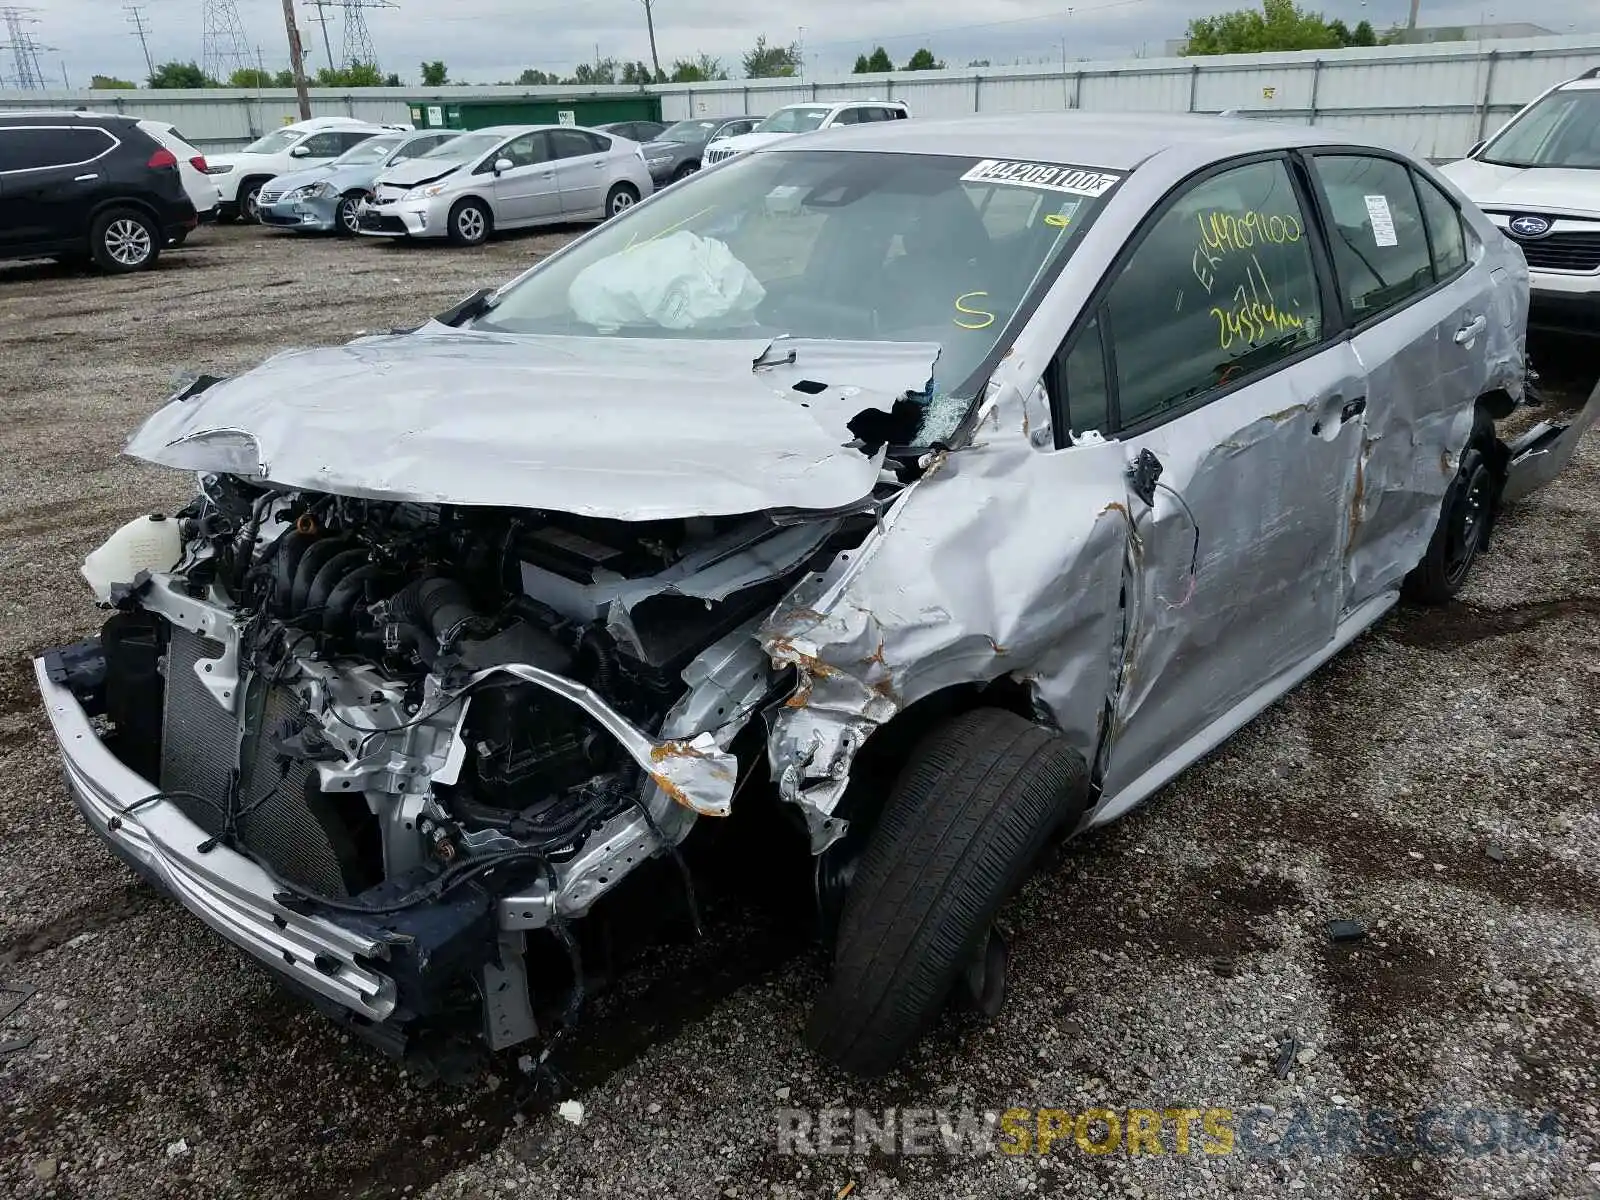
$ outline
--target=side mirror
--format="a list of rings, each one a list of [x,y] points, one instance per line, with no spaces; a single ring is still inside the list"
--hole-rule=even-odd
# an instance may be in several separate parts
[[[311,154],[309,147],[302,143],[293,147],[290,152],[291,156],[298,158],[307,157]]]
[[[509,158],[501,157],[495,161],[493,168],[495,174],[498,175],[514,168],[514,163]]]
[[[1468,151],[1466,157],[1471,158],[1475,158],[1485,147],[1487,143],[1485,140],[1480,140],[1473,145]]]

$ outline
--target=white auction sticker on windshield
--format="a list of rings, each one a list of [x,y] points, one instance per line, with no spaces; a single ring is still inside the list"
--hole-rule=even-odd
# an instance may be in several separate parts
[[[1385,195],[1366,195],[1364,199],[1374,236],[1376,247],[1393,247],[1398,244],[1395,224]]]
[[[982,160],[961,177],[964,182],[1000,184],[1097,197],[1111,188],[1119,179],[1119,175],[1056,164],[1003,160]]]

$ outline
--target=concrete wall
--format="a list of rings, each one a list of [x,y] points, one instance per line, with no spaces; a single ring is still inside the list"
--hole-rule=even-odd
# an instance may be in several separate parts
[[[1257,55],[1071,63],[1066,70],[987,69],[798,80],[755,80],[657,87],[665,119],[750,112],[763,114],[788,102],[834,98],[894,98],[909,102],[916,116],[954,116],[978,112],[1025,112],[1058,110],[1208,112],[1237,108],[1264,116],[1334,127],[1398,144],[1435,160],[1458,157],[1543,89],[1600,65],[1600,39],[1593,35]],[[141,91],[0,93],[0,109],[78,106],[120,110],[170,120],[203,150],[234,149],[297,115],[293,91]],[[351,116],[381,123],[409,123],[408,101],[434,102],[500,96],[566,97],[629,94],[636,88],[450,87],[431,91],[408,89],[312,90],[315,114]]]

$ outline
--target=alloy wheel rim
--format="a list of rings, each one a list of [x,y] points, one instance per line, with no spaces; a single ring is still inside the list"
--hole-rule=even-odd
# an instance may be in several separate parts
[[[458,227],[463,237],[470,241],[477,241],[483,236],[484,224],[482,214],[475,208],[468,208],[463,210],[458,219]]]
[[[341,202],[339,213],[340,219],[347,230],[354,232],[359,231],[359,218],[357,212],[357,205],[355,201],[347,199]]]
[[[613,215],[620,213],[631,207],[634,203],[632,195],[624,190],[614,196],[611,208]]]
[[[152,247],[152,240],[148,229],[139,222],[124,218],[112,222],[105,233],[105,248],[115,261],[126,266],[138,266],[149,258]]]

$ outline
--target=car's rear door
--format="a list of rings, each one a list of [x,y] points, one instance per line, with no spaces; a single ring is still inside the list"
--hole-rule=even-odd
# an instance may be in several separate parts
[[[576,129],[556,129],[550,133],[563,214],[570,217],[592,216],[603,211],[604,197],[612,179],[608,162],[614,142],[603,135]]]
[[[1331,249],[1341,303],[1369,384],[1362,462],[1349,515],[1348,569],[1344,602],[1347,610],[1397,586],[1420,558],[1439,519],[1442,502],[1473,429],[1475,400],[1493,386],[1484,345],[1497,338],[1504,347],[1506,325],[1523,319],[1512,303],[1511,282],[1487,263],[1481,244],[1446,193],[1396,155],[1340,148],[1308,154]]]
[[[1183,183],[1136,235],[1058,360],[1056,391],[1065,407],[1063,428],[1120,440],[1131,473],[1126,512],[1133,536],[1125,588],[1127,630],[1101,765],[1107,805],[1127,807],[1149,791],[1140,787],[1172,756],[1184,757],[1195,739],[1225,733],[1229,719],[1273,681],[1332,646],[1340,618],[1347,505],[1361,444],[1362,371],[1341,326],[1303,175],[1284,154],[1226,163]],[[1150,487],[1154,462],[1160,464],[1159,486]]]
[[[536,131],[515,137],[488,159],[491,168],[496,160],[503,158],[511,160],[511,168],[500,173],[489,186],[493,199],[495,223],[501,227],[560,217],[561,199],[548,132]]]
[[[0,243],[14,250],[25,247],[51,247],[75,242],[87,235],[91,211],[108,186],[107,162],[119,143],[112,134],[94,125],[55,126],[11,126],[6,132],[6,144],[0,155]]]

